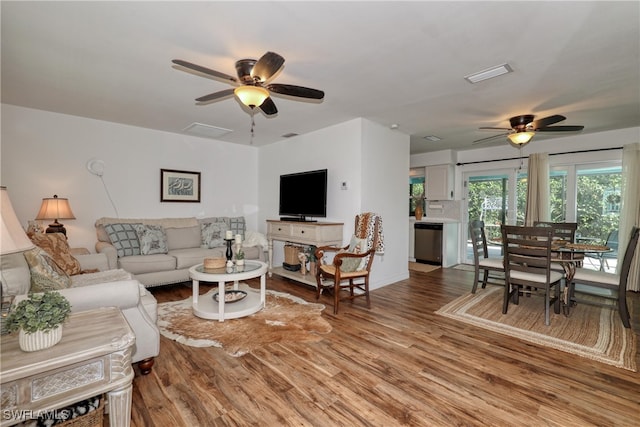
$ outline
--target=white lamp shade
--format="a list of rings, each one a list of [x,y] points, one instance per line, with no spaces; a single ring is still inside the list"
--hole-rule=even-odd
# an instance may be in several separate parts
[[[257,86],[248,86],[246,85],[238,87],[234,90],[234,94],[240,99],[243,104],[250,107],[254,107],[262,105],[265,99],[269,97],[269,92],[265,89],[261,87]]]
[[[0,187],[1,198],[0,199],[1,220],[0,235],[0,254],[3,255],[20,252],[33,248],[34,246],[30,239],[28,238],[17,217],[12,206],[6,187]]]
[[[522,132],[518,132],[507,135],[508,139],[516,146],[523,146],[527,144],[532,139],[536,132],[526,131]]]
[[[72,219],[76,219],[71,209],[67,198],[60,198],[56,195],[52,198],[44,198],[39,211],[36,217],[36,220],[45,220]]]

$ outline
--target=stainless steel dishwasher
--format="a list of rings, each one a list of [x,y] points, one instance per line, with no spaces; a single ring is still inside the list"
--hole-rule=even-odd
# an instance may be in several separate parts
[[[415,243],[414,254],[417,262],[435,265],[442,265],[442,245],[443,225],[440,223],[416,222],[414,227],[415,237]]]

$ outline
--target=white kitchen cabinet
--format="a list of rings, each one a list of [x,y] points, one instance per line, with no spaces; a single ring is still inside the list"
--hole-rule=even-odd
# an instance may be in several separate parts
[[[454,169],[452,165],[444,165],[426,166],[425,182],[426,188],[426,200],[453,200]]]

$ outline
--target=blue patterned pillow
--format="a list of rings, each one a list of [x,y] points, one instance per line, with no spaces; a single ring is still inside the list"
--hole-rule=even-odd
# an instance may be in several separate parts
[[[245,238],[246,225],[244,217],[233,217],[228,219],[229,223],[228,224],[229,229],[233,231],[233,235],[239,234],[242,236],[242,240],[246,239]]]
[[[140,251],[141,255],[160,254],[166,254],[168,251],[167,239],[166,234],[162,226],[152,225],[146,225],[136,224],[135,227],[136,232],[140,246]]]
[[[111,242],[114,246],[116,248],[118,257],[137,255],[141,255],[140,245],[136,231],[135,226],[140,224],[115,223],[113,224],[108,224],[104,226],[105,230],[107,233]]]

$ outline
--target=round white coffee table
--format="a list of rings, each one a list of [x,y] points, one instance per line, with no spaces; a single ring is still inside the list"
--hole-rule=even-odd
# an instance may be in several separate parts
[[[192,307],[194,315],[207,319],[216,319],[222,322],[226,319],[230,319],[248,316],[263,309],[265,305],[266,285],[266,274],[268,267],[265,262],[245,260],[244,266],[225,267],[217,269],[205,269],[202,264],[191,267],[189,271],[193,286]],[[245,297],[237,301],[231,302],[226,302],[224,297],[215,299],[217,295],[226,295],[230,290],[225,290],[225,282],[233,282],[233,291],[241,291],[246,293]],[[208,293],[204,295],[199,295],[199,281],[218,282],[218,293]],[[245,284],[239,284],[239,281],[259,277],[260,277],[260,289],[254,289]]]

